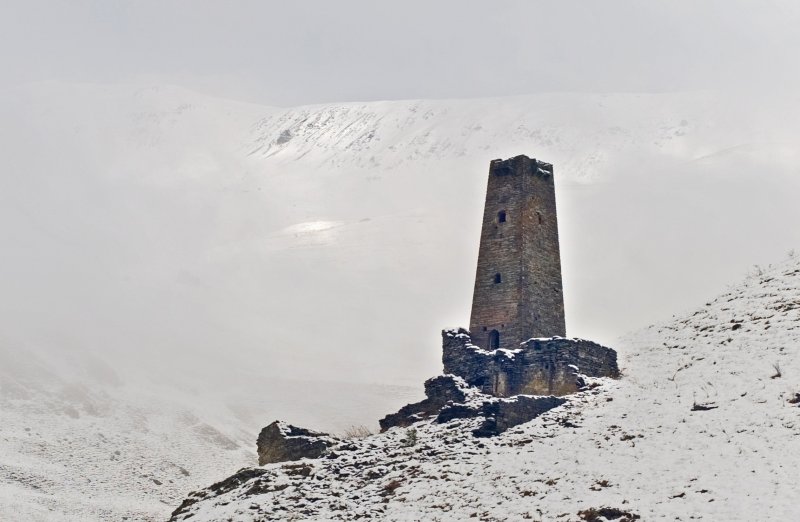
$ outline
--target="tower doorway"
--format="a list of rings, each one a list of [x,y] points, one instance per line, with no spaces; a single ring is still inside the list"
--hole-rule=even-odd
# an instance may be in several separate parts
[[[489,350],[494,350],[500,348],[500,333],[496,330],[491,330],[489,334],[488,344]]]

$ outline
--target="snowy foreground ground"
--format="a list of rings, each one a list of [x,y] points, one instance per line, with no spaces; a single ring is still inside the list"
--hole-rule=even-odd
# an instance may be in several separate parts
[[[190,496],[195,502],[174,519],[198,521],[311,520],[378,518],[388,520],[583,520],[590,508],[612,507],[647,520],[799,520],[798,487],[800,464],[800,405],[789,402],[800,389],[800,263],[792,260],[748,277],[743,283],[694,311],[629,336],[618,345],[624,377],[573,397],[566,405],[493,439],[474,439],[469,433],[469,423],[417,424],[417,444],[403,443],[408,433],[401,428],[355,441],[335,452],[337,457],[252,468],[240,474],[241,480],[227,480]]]

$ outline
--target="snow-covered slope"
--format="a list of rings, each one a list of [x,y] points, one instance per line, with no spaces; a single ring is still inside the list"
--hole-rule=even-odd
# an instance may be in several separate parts
[[[625,377],[571,397],[569,403],[493,439],[473,439],[468,426],[458,421],[442,424],[418,423],[416,445],[402,442],[408,432],[398,428],[334,449],[335,457],[256,467],[193,495],[174,520],[353,520],[372,517],[384,520],[605,520],[588,518],[589,510],[609,507],[640,516],[642,520],[796,520],[800,515],[797,499],[797,482],[800,465],[800,404],[790,402],[800,391],[800,262],[794,259],[754,275],[696,310],[630,336],[618,345]]]
[[[0,520],[18,521],[162,520],[186,492],[257,461],[254,442],[259,429],[276,418],[293,418],[311,425],[322,425],[336,432],[381,416],[387,404],[399,405],[416,397],[416,390],[395,386],[277,380],[265,385],[253,374],[251,386],[221,389],[198,382],[193,386],[133,380],[103,364],[101,359],[84,359],[85,366],[58,367],[32,357],[3,353],[4,360],[13,362],[0,368]],[[331,404],[331,396],[340,403]]]

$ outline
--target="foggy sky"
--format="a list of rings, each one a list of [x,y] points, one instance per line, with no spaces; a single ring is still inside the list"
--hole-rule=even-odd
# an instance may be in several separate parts
[[[169,83],[220,96],[276,105],[383,99],[480,97],[556,91],[613,92],[776,88],[790,90],[799,86],[796,51],[800,45],[800,3],[780,0],[638,1],[539,1],[409,0],[394,3],[357,0],[303,2],[263,1],[212,2],[207,0],[111,2],[105,0],[57,1],[4,2],[0,7],[0,87],[36,81]]]
[[[326,375],[335,364],[355,380],[417,383],[438,369],[440,327],[464,325],[471,292],[477,234],[453,221],[456,209],[439,204],[456,189],[471,199],[478,226],[488,159],[523,152],[551,160],[545,145],[518,151],[518,141],[487,142],[486,157],[446,157],[448,174],[463,172],[464,178],[441,176],[437,193],[422,162],[365,181],[358,170],[320,168],[310,163],[292,174],[248,158],[254,121],[271,112],[161,86],[172,84],[215,96],[275,105],[410,98],[470,98],[561,91],[599,92],[746,91],[716,105],[724,96],[676,96],[638,105],[631,95],[615,111],[593,96],[566,97],[563,103],[533,100],[526,123],[582,149],[558,149],[559,190],[566,288],[577,314],[568,315],[569,331],[601,341],[712,295],[754,263],[769,263],[797,244],[797,184],[796,135],[800,6],[789,2],[520,1],[292,2],[242,1],[36,1],[0,4],[0,108],[0,202],[0,237],[4,246],[1,311],[7,326],[0,340],[0,365],[34,346],[72,358],[73,346],[115,357],[160,366],[164,382],[179,373],[198,383],[185,360],[235,379],[256,359],[276,375],[308,378],[311,367]],[[349,239],[315,257],[303,249],[280,248],[281,233],[299,225],[340,221],[354,224]],[[467,142],[460,118],[466,107],[484,107],[468,122],[473,131],[496,117],[507,130],[516,128],[523,109],[515,100],[464,103],[436,133]],[[457,262],[463,276],[437,296],[429,282],[444,271],[441,251],[464,244]],[[593,183],[561,183],[577,173],[561,166],[577,158],[605,171]],[[314,324],[314,339],[328,339],[326,346],[295,341],[293,324]],[[397,323],[427,339],[404,344],[384,335]],[[417,227],[438,230],[442,238],[458,238],[415,245]],[[356,321],[369,324],[374,343],[363,331],[355,344],[350,331]],[[592,258],[603,251],[602,270],[570,261]],[[421,301],[435,302],[443,308],[420,314]],[[392,265],[391,287],[380,284]],[[675,138],[673,146],[650,144]],[[432,129],[413,127],[417,136]],[[408,257],[398,263],[396,248]]]

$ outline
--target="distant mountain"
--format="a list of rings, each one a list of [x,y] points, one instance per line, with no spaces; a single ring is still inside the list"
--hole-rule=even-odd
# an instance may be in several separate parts
[[[398,428],[333,448],[331,457],[247,469],[190,496],[171,520],[354,520],[362,518],[401,520],[635,520],[706,518],[710,520],[794,520],[800,515],[794,494],[800,457],[800,300],[800,263],[794,259],[754,275],[695,311],[635,333],[619,344],[624,376],[618,381],[607,379],[599,388],[572,396],[567,404],[492,439],[475,439],[471,434],[472,420],[437,424],[427,421],[416,424],[415,444],[410,444],[406,429]]]

